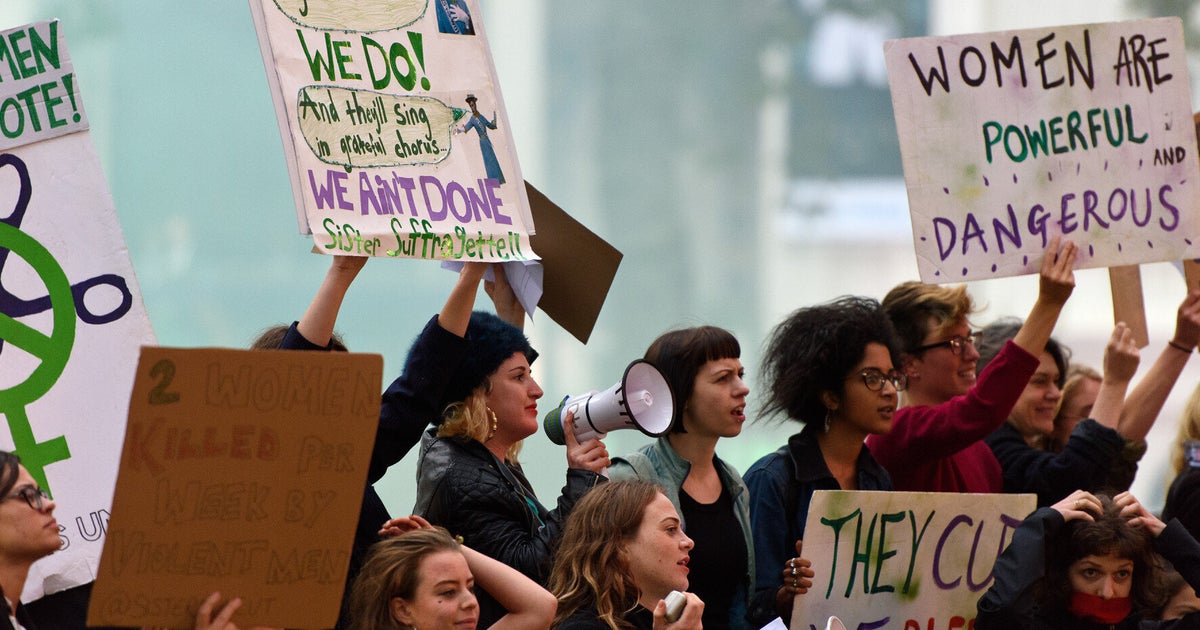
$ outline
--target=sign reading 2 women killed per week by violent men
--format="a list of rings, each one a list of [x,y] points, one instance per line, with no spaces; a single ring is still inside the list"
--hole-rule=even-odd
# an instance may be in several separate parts
[[[199,604],[214,590],[243,602],[233,621],[239,627],[331,628],[337,620],[380,407],[382,359],[379,355],[328,352],[261,351],[143,347],[131,400],[112,519],[88,612],[88,626],[192,627]]]
[[[796,598],[791,630],[820,630],[830,616],[837,616],[849,628],[868,628],[884,630],[922,630],[928,628],[972,628],[977,602],[993,581],[993,564],[1012,539],[1013,531],[1037,505],[1033,494],[980,494],[846,491],[816,491],[806,519],[803,555],[811,561],[815,576],[807,594]]]
[[[534,226],[478,4],[475,0],[250,0],[279,121],[302,233],[312,232],[316,248],[323,253],[452,260],[513,261],[537,259],[528,242]]]
[[[0,430],[0,448],[15,451],[40,487],[54,496],[61,546],[56,553],[33,564],[23,594],[6,593],[6,597],[27,601],[91,581],[95,577],[108,520],[138,347],[155,342],[106,180],[91,138],[81,90],[88,77],[77,77],[66,43],[66,25],[58,21],[43,21],[0,31],[0,414],[8,431]]]
[[[911,213],[920,277],[927,282],[944,282],[1035,273],[1048,238],[1060,234],[1081,246],[1078,267],[1101,267],[1174,260],[1200,257],[1200,244],[1194,237],[1200,228],[1200,174],[1181,21],[1177,18],[893,40],[884,45]]]

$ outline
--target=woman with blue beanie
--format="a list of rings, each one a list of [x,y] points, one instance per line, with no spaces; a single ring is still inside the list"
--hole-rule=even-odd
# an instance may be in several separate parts
[[[599,474],[609,463],[607,451],[597,438],[577,444],[569,422],[565,422],[568,468],[565,486],[555,510],[547,510],[538,500],[516,457],[523,440],[539,430],[538,399],[544,394],[532,376],[530,365],[538,356],[519,327],[492,314],[471,311],[486,264],[467,263],[441,313],[427,326],[410,351],[406,372],[416,366],[427,368],[414,373],[426,395],[437,398],[435,426],[422,437],[415,513],[459,536],[469,547],[513,567],[544,585],[562,526],[578,498],[604,478]],[[486,593],[480,593],[480,627],[487,627],[504,615],[504,609]],[[514,301],[492,297],[510,321],[523,322],[524,313]],[[427,337],[441,338],[439,354],[431,356]]]

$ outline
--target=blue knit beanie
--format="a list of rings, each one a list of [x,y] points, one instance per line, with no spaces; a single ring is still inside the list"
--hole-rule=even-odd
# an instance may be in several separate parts
[[[468,351],[448,384],[443,397],[442,406],[462,401],[505,361],[517,352],[523,353],[531,365],[539,354],[534,350],[521,330],[490,313],[482,311],[474,311],[471,315],[466,335]]]

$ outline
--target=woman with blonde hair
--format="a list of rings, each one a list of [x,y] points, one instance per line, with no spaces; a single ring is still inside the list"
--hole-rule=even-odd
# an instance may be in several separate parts
[[[1163,520],[1176,518],[1195,536],[1200,535],[1200,385],[1190,395],[1180,422],[1176,439],[1171,448],[1170,460],[1175,476],[1169,488],[1163,510]]]
[[[666,600],[672,591],[685,592],[688,588],[688,562],[693,543],[683,531],[678,513],[657,484],[642,479],[609,482],[589,492],[578,504],[568,520],[550,576],[549,589],[558,599],[558,609],[553,626],[560,630],[604,630],[673,628],[700,630],[704,604],[695,594],[683,593],[685,606],[677,621],[669,621]]]
[[[510,291],[492,297],[503,317],[471,309],[487,264],[467,263],[440,314],[428,325],[410,353],[405,372],[414,374],[413,385],[432,404],[421,406],[437,426],[422,435],[414,513],[462,538],[466,545],[518,570],[538,583],[544,583],[563,524],[574,505],[585,492],[602,481],[601,470],[610,464],[603,442],[594,438],[579,445],[574,436],[571,423],[565,422],[567,470],[565,486],[554,511],[541,505],[517,458],[523,440],[539,430],[538,399],[544,394],[532,375],[531,364],[538,355],[517,324],[523,323],[524,313]],[[503,617],[504,609],[486,590],[480,594],[480,625],[488,626]],[[444,339],[439,352],[431,352],[421,342],[429,334]],[[377,437],[376,452],[385,447]]]

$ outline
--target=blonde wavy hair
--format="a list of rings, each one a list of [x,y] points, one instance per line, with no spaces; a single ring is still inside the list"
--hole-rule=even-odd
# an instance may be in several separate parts
[[[485,378],[484,383],[471,392],[463,401],[450,404],[443,413],[443,421],[436,432],[439,437],[460,437],[472,439],[482,444],[486,443],[492,436],[494,414],[487,405],[486,398],[491,389],[490,378]],[[515,443],[506,452],[505,461],[511,464],[519,464],[518,456],[524,440]]]
[[[601,484],[589,491],[576,505],[568,519],[559,545],[547,587],[559,600],[558,608],[552,628],[560,624],[580,609],[594,607],[600,620],[612,630],[621,630],[633,627],[623,617],[637,606],[639,590],[630,571],[626,550],[628,543],[634,539],[641,525],[646,508],[662,490],[656,483],[642,479],[632,479]]]
[[[1184,443],[1188,441],[1195,441],[1200,440],[1200,386],[1197,387],[1190,396],[1180,421],[1177,437],[1172,446],[1171,463],[1176,476],[1182,472],[1187,466]]]

